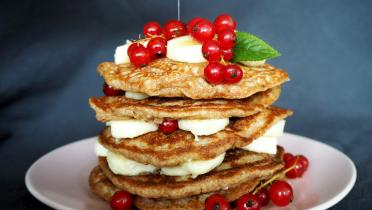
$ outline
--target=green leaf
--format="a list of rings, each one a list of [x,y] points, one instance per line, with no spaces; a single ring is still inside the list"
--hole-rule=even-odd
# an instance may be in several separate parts
[[[234,56],[232,60],[233,62],[246,61],[256,61],[273,58],[281,55],[280,54],[280,53],[268,44],[259,38],[252,34],[244,32],[236,32],[236,36],[237,38],[236,43],[234,47]]]

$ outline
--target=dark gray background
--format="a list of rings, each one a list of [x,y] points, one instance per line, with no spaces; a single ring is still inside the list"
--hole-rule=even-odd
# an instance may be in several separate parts
[[[0,7],[0,161],[0,209],[42,209],[46,207],[34,199],[25,189],[24,176],[26,170],[36,159],[54,148],[79,139],[96,135],[103,125],[95,120],[93,111],[88,107],[87,98],[102,95],[101,90],[102,80],[95,71],[97,63],[112,60],[115,47],[129,38],[135,38],[147,21],[154,20],[164,23],[167,19],[176,18],[176,1],[143,1],[107,0],[73,1],[69,0],[40,1],[2,1]],[[182,20],[186,21],[195,16],[202,16],[212,20],[223,11],[234,15],[238,22],[238,29],[256,34],[281,52],[282,56],[269,62],[287,70],[293,80],[285,85],[279,104],[284,107],[295,109],[295,115],[289,119],[286,131],[314,138],[336,147],[353,159],[358,169],[358,178],[355,186],[351,193],[332,209],[372,209],[372,168],[369,164],[372,160],[371,150],[372,146],[372,93],[370,92],[372,79],[372,11],[372,1],[317,0],[269,1],[187,1],[183,0],[182,5]]]

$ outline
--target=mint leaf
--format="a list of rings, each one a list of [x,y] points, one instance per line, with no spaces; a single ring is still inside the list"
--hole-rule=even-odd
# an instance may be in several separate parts
[[[236,43],[233,50],[234,52],[234,56],[232,60],[233,62],[246,61],[255,61],[273,58],[281,55],[280,54],[280,53],[268,44],[259,38],[252,34],[244,32],[236,32],[236,36],[237,38]]]

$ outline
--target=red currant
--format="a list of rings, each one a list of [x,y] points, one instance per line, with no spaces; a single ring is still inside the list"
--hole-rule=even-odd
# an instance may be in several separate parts
[[[224,30],[228,29],[234,31],[236,28],[236,22],[234,18],[228,14],[221,14],[216,18],[214,22],[214,26],[216,31],[216,33],[218,33]]]
[[[293,167],[293,169],[292,169],[286,173],[286,176],[289,178],[296,178],[300,177],[304,174],[305,170],[305,167],[301,161],[299,161],[299,159],[297,156],[285,162],[285,168],[287,169]]]
[[[125,191],[118,191],[111,197],[111,201],[110,202],[112,210],[129,210],[132,205],[133,201],[131,194]]]
[[[221,195],[219,194],[213,194],[206,199],[205,204],[205,210],[217,210],[215,209],[222,210],[230,210],[231,208],[228,201]]]
[[[186,34],[186,28],[184,24],[181,21],[177,20],[169,20],[164,26],[163,30],[165,37],[168,40],[177,37],[182,36]]]
[[[237,210],[260,210],[261,206],[258,199],[256,195],[249,193],[246,194],[240,197],[237,201]]]
[[[293,192],[292,188],[287,182],[278,180],[279,181],[275,181],[270,188],[269,192],[270,198],[273,203],[278,206],[285,206],[292,202],[293,198]]]
[[[222,49],[228,49],[233,48],[234,45],[236,40],[236,35],[234,31],[230,30],[226,29],[228,30],[224,30],[218,33],[218,40]]]
[[[197,21],[192,28],[191,35],[197,40],[202,43],[206,41],[206,40],[210,40],[214,38],[215,32],[213,25],[209,20],[204,19]]]
[[[106,96],[115,96],[124,95],[125,91],[113,88],[114,87],[110,86],[106,83],[104,83],[103,86],[103,91]]]
[[[161,35],[161,27],[159,23],[157,22],[149,22],[145,24],[144,27],[143,34],[144,32],[145,37],[150,37],[157,36]]]
[[[167,48],[166,44],[167,44],[166,40],[164,38],[160,37],[156,37],[152,39],[148,42],[147,48],[149,49],[150,53],[152,59],[165,57],[166,56]]]
[[[135,49],[139,47],[144,47],[142,44],[138,43],[133,43],[128,47],[127,52],[127,53],[129,57],[130,55],[133,51]]]
[[[214,40],[208,40],[204,42],[202,46],[202,51],[203,55],[207,60],[211,62],[215,61],[219,61],[221,58],[221,52],[220,47],[218,42]]]
[[[196,17],[192,19],[187,23],[187,33],[188,33],[190,34],[194,25],[195,25],[195,23],[201,20],[202,20],[204,19],[200,17]]]
[[[144,47],[139,46],[139,47],[134,48],[129,55],[129,58],[131,62],[132,63],[137,67],[143,67],[147,65],[151,60],[150,50]]]
[[[243,76],[243,72],[241,68],[238,65],[232,64],[225,66],[224,77],[225,82],[231,84],[239,82],[242,78]]]
[[[269,202],[270,201],[269,192],[266,188],[261,188],[257,193],[256,195],[261,206],[266,206]]]
[[[234,56],[233,49],[231,48],[229,49],[221,49],[221,53],[224,60],[226,61],[230,61],[233,57]]]
[[[164,133],[168,134],[173,132],[177,130],[178,128],[178,121],[173,119],[165,118],[167,119],[164,119],[162,123],[159,126],[159,130]]]
[[[285,153],[283,157],[284,162],[288,162],[290,159],[294,158],[293,154],[289,153]]]
[[[303,155],[299,155],[298,158],[299,156],[299,160],[298,161],[303,165],[304,169],[305,172],[308,168],[309,164],[309,163],[308,159]]]
[[[211,62],[205,67],[204,71],[204,75],[207,81],[212,84],[218,84],[223,82],[224,78],[224,71],[225,69],[223,65],[217,62]]]

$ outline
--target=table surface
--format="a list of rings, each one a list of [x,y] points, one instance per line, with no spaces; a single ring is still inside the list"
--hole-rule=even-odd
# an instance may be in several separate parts
[[[129,38],[136,38],[147,21],[154,20],[164,23],[169,19],[177,17],[176,1],[152,1],[148,0],[126,1],[121,0],[105,1],[92,0],[90,1],[17,1],[3,1],[0,6],[0,74],[0,166],[2,170],[0,185],[0,201],[3,209],[49,209],[29,194],[25,187],[24,176],[27,169],[35,160],[52,149],[76,140],[96,135],[104,125],[95,120],[94,113],[88,106],[87,99],[91,96],[100,96],[103,81],[94,69],[100,62],[112,60],[115,47],[123,43]],[[320,1],[242,1],[194,1],[181,1],[181,18],[186,21],[195,16],[202,16],[211,19],[223,12],[228,12],[237,18],[239,30],[252,32],[265,40],[281,52],[282,56],[269,62],[288,71],[292,80],[284,85],[281,97],[276,105],[295,110],[295,115],[287,120],[286,131],[313,138],[326,143],[344,152],[356,163],[358,176],[355,186],[348,196],[331,209],[372,209],[372,167],[368,166],[372,159],[372,95],[370,91],[372,87],[372,28],[371,1]]]

